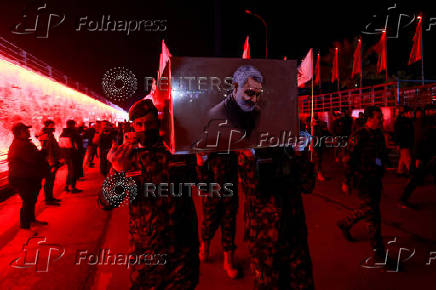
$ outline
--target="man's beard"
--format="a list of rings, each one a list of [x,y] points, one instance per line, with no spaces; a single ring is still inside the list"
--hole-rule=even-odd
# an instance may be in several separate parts
[[[157,142],[158,142],[160,136],[159,133],[159,129],[150,129],[143,132],[139,136],[139,142],[142,146],[146,147],[150,147],[156,143]]]
[[[240,99],[242,100],[237,100],[237,102],[242,111],[249,112],[253,111],[255,109],[256,105],[255,103],[250,100],[246,100]]]
[[[53,133],[55,130],[55,128],[45,128],[44,127],[43,132],[47,134],[47,133],[50,134],[48,133]]]

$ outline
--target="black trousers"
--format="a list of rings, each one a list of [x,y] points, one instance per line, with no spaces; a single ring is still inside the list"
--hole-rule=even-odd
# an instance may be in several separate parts
[[[102,149],[100,146],[100,172],[102,175],[107,176],[112,166],[112,165],[107,159],[107,154],[109,153],[110,149]]]
[[[88,145],[87,152],[88,150],[88,156],[87,161],[88,165],[92,164],[95,156],[96,156],[96,153],[97,149],[95,145],[90,145],[92,144]]]
[[[318,147],[314,150],[316,150],[316,172],[322,172],[322,164],[325,150],[326,149],[322,147]],[[323,145],[319,145],[317,146],[321,146]]]
[[[358,183],[357,187],[359,192],[360,207],[352,211],[353,212],[344,219],[340,221],[345,227],[350,229],[353,225],[362,220],[367,220],[371,247],[376,250],[379,255],[383,256],[384,251],[384,247],[381,232],[381,220],[380,205],[382,190],[382,182],[380,177],[374,176],[362,176],[358,179]]]
[[[25,228],[29,228],[31,222],[35,220],[35,206],[37,199],[38,194],[41,188],[41,179],[37,178],[10,178],[10,185],[17,191],[19,195],[22,200],[22,207],[20,210],[20,227]]]
[[[401,201],[406,202],[407,202],[413,192],[417,187],[419,185],[424,183],[425,176],[428,174],[432,174],[433,176],[434,182],[436,182],[436,158],[432,158],[434,159],[424,161],[421,167],[417,168],[414,166],[412,167],[411,174],[408,184],[407,184],[401,197]],[[414,162],[411,163],[414,164]]]
[[[65,163],[66,161],[68,171],[66,179],[66,186],[70,186],[73,188],[75,188],[77,179],[77,168],[76,170],[77,162],[72,158],[74,157],[70,155],[65,157]]]
[[[80,151],[76,152],[74,160],[75,164],[76,175],[77,179],[78,179],[85,176],[84,175],[83,164],[86,151]]]
[[[56,167],[54,167],[46,174],[45,178],[44,187],[45,199],[46,201],[50,200],[54,198],[53,193],[55,179],[58,168]]]

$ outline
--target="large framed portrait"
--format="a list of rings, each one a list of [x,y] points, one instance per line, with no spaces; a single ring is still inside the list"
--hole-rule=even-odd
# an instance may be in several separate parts
[[[295,60],[276,60],[220,58],[184,57],[171,57],[169,71],[166,75],[168,79],[166,85],[162,80],[159,89],[162,93],[166,89],[170,91],[168,108],[166,109],[167,139],[172,141],[172,145],[174,153],[184,153],[238,150],[244,149],[286,145],[289,139],[298,136],[297,80],[297,69]]]

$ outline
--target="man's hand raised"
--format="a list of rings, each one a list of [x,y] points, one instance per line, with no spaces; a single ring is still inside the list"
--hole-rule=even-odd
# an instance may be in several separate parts
[[[135,146],[128,144],[125,144],[121,145],[114,145],[108,153],[107,157],[108,161],[112,163],[112,168],[119,172],[125,172],[129,170],[131,168],[133,160],[132,159],[132,152],[135,147]]]

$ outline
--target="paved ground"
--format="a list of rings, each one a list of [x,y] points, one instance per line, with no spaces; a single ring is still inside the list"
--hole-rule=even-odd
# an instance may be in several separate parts
[[[129,271],[123,263],[122,255],[118,265],[106,265],[96,259],[102,249],[108,249],[113,254],[128,254],[128,212],[126,207],[107,212],[97,208],[96,195],[103,180],[96,169],[86,169],[86,180],[79,182],[78,187],[85,189],[83,193],[71,195],[62,191],[65,178],[65,169],[61,169],[58,175],[55,191],[56,196],[62,198],[62,205],[58,207],[47,207],[39,200],[37,207],[38,219],[49,221],[49,226],[36,228],[33,232],[24,232],[18,228],[19,196],[14,196],[0,204],[0,289],[127,289],[129,284]],[[360,264],[371,254],[368,243],[365,224],[359,224],[352,233],[358,241],[353,243],[345,241],[335,226],[336,220],[347,214],[358,203],[354,196],[346,196],[339,191],[341,177],[340,170],[336,164],[329,162],[326,174],[332,178],[326,182],[318,183],[314,193],[304,197],[304,201],[309,232],[309,244],[314,267],[316,289],[411,289],[432,288],[436,267],[436,201],[435,186],[429,183],[418,189],[412,199],[420,208],[419,210],[399,209],[396,202],[407,180],[397,178],[389,171],[384,180],[385,188],[382,202],[383,234],[386,243],[395,240],[389,247],[391,257],[396,259],[402,247],[400,259],[404,260],[415,250],[414,255],[407,261],[403,262],[402,272],[384,272],[377,269],[365,269]],[[201,274],[198,289],[251,289],[253,279],[248,270],[249,261],[247,245],[242,241],[242,205],[238,217],[238,231],[236,239],[238,247],[235,258],[245,275],[239,280],[229,280],[222,269],[222,254],[219,231],[213,241],[211,253],[212,262],[201,265]],[[36,266],[30,265],[26,268],[15,268],[10,265],[21,265],[24,258],[23,245],[31,235],[35,235],[46,239],[39,251],[39,260]],[[201,222],[201,208],[199,198],[195,200]],[[26,261],[36,256],[34,252],[29,251]],[[431,254],[435,257],[432,264],[426,265]],[[49,254],[50,260],[47,273],[47,259]],[[34,239],[30,241],[36,244],[38,240]],[[40,200],[44,199],[41,193]]]

